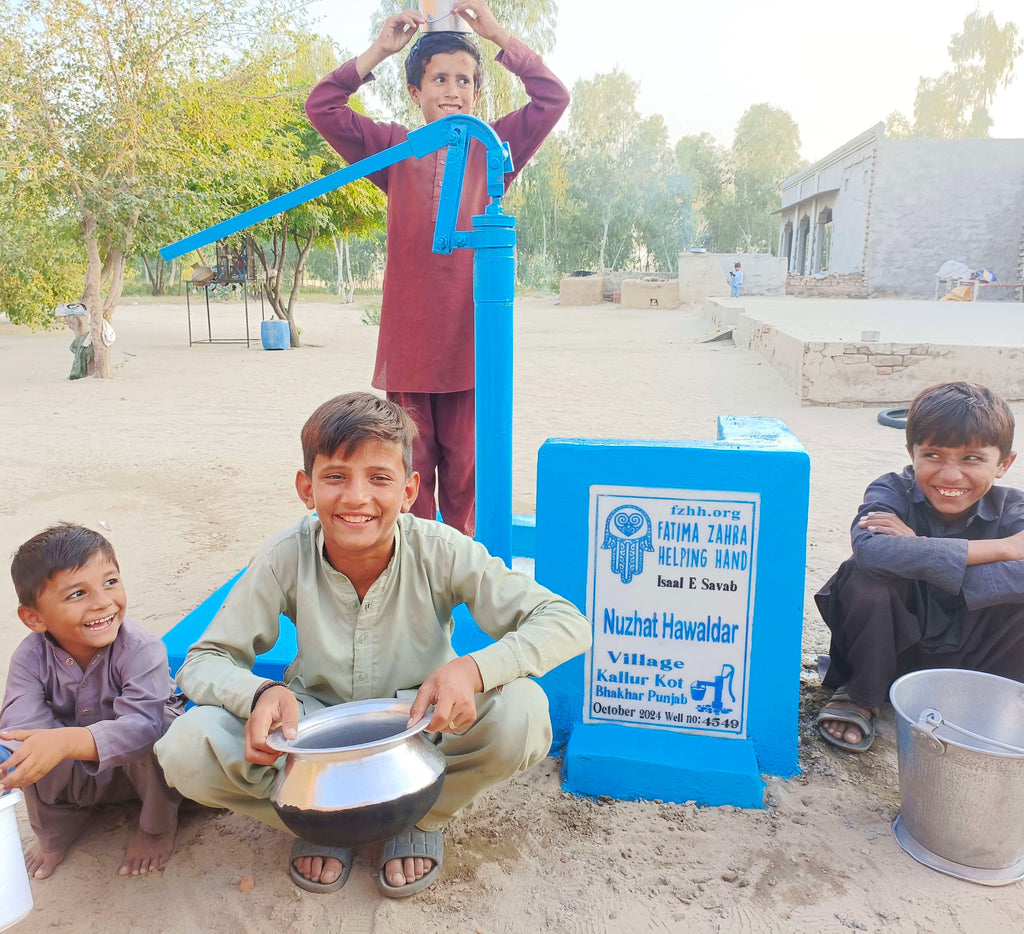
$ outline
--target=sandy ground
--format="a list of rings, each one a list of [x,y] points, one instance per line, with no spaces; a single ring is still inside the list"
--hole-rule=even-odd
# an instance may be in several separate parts
[[[123,880],[116,873],[134,814],[104,811],[50,880],[32,883],[35,909],[16,931],[198,931],[475,932],[522,934],[529,932],[716,931],[992,931],[1024,927],[1021,887],[987,888],[956,880],[919,865],[899,849],[889,830],[900,804],[891,711],[870,754],[858,757],[830,749],[815,739],[810,719],[824,700],[809,660],[828,643],[808,597],[805,611],[799,776],[769,779],[766,810],[575,799],[559,790],[559,762],[553,758],[472,806],[449,830],[442,882],[408,902],[379,899],[371,879],[378,847],[361,852],[345,890],[321,897],[296,890],[285,875],[290,838],[243,817],[198,809],[184,813],[176,850],[166,869],[153,877]],[[68,382],[70,333],[35,333],[0,322],[0,435],[3,439],[0,544],[5,554],[50,522],[68,520],[106,528],[120,556],[132,616],[160,635],[242,566],[262,538],[303,513],[293,490],[300,424],[316,405],[337,392],[367,388],[376,336],[353,306],[304,305],[299,312],[304,348],[275,353],[236,345],[187,346],[183,305],[142,303],[118,310],[115,380]],[[775,416],[784,420],[810,451],[812,465],[806,589],[809,596],[848,552],[848,526],[868,479],[904,463],[901,433],[876,423],[877,408],[804,407],[765,362],[727,342],[700,343],[712,327],[694,312],[559,307],[551,297],[517,303],[514,499],[517,513],[534,510],[536,451],[547,436],[712,439],[718,414]],[[6,572],[0,590],[9,621],[0,638],[0,658],[6,659],[23,635]],[[239,305],[214,307],[214,328],[227,337],[242,331]],[[19,807],[24,838],[32,834]],[[1020,466],[1006,480],[1020,484]]]

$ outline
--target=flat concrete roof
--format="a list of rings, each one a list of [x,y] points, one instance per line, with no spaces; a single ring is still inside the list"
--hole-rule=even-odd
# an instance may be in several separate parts
[[[742,310],[749,316],[779,329],[801,341],[860,343],[864,330],[878,330],[880,343],[923,344],[1024,348],[1024,302],[981,300],[974,302],[933,301],[907,299],[832,299],[746,296],[738,299],[715,298],[713,302],[723,308]]]

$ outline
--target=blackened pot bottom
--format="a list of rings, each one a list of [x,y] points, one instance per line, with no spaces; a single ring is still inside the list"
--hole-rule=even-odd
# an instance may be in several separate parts
[[[299,838],[324,846],[352,846],[389,839],[414,824],[428,812],[439,796],[444,778],[442,773],[429,787],[393,800],[344,811],[315,810],[274,804],[275,809],[287,828]]]

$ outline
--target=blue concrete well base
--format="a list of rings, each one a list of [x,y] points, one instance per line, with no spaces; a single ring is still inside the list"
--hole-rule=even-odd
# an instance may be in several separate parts
[[[746,740],[723,740],[719,738],[607,724],[576,724],[566,748],[564,789],[570,793],[588,796],[606,795],[620,800],[653,799],[676,803],[694,801],[699,805],[731,805],[747,808],[763,808],[764,785],[758,769],[753,743]]]

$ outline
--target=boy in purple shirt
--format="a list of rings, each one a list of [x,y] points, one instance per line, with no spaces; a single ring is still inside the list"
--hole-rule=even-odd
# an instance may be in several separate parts
[[[902,473],[885,474],[870,485],[852,527],[853,554],[814,598],[832,634],[828,668],[822,683],[836,692],[816,718],[821,738],[840,748],[861,753],[870,747],[875,735],[874,717],[897,676],[926,668],[968,668],[1024,682],[1024,491],[993,485],[1013,463],[1014,415],[1000,395],[978,384],[950,382],[927,388],[914,399],[907,415],[906,440],[912,463]]]
[[[19,602],[18,616],[32,632],[12,655],[0,717],[0,743],[13,752],[0,766],[0,791],[23,788],[30,822],[38,840],[25,857],[30,876],[48,878],[90,818],[94,804],[141,800],[138,827],[119,870],[119,875],[144,875],[162,868],[173,849],[180,795],[167,787],[151,747],[183,708],[184,699],[175,692],[163,643],[125,618],[126,597],[113,547],[102,535],[80,526],[62,524],[47,529],[22,545],[13,558],[11,572]]]
[[[420,491],[411,511],[420,518],[435,519],[438,507],[445,522],[472,537],[475,529],[475,403],[473,251],[460,248],[447,255],[431,252],[447,150],[441,149],[424,157],[404,160],[368,178],[387,194],[387,254],[376,362],[371,384],[409,412],[419,431],[413,447],[413,465],[421,479]],[[307,98],[306,112],[314,128],[350,164],[406,141],[409,131],[401,124],[375,121],[349,107],[349,97],[373,77],[372,69],[404,48],[428,21],[420,11],[412,9],[388,17],[372,46],[325,77]],[[537,55],[500,24],[483,0],[457,0],[451,8],[481,37],[499,46],[498,63],[521,80],[530,101],[524,106],[491,122],[492,129],[509,147],[515,171],[505,176],[506,189],[557,123],[569,103],[568,91]],[[424,32],[404,61],[409,93],[428,123],[456,113],[472,115],[480,93],[483,74],[480,50],[472,38],[459,32]],[[480,141],[470,142],[457,227],[467,231],[489,202],[486,183],[486,153]]]

